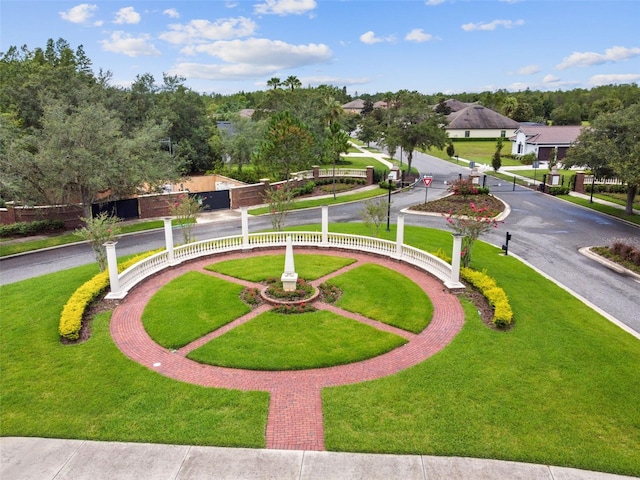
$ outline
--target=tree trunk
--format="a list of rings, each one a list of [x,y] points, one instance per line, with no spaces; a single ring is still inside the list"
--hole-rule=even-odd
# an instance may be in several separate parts
[[[636,185],[628,185],[627,192],[627,199],[625,209],[625,213],[629,215],[633,215],[633,206],[634,200],[638,190],[638,186]]]

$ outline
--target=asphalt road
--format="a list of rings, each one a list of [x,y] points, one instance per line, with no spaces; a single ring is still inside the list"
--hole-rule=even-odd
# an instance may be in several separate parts
[[[580,254],[577,249],[585,246],[606,245],[613,238],[639,238],[639,228],[595,212],[523,187],[513,188],[511,184],[487,177],[487,183],[493,193],[511,206],[511,213],[500,228],[481,238],[495,245],[501,245],[508,230],[512,235],[509,250],[631,328],[640,333],[640,283],[630,277],[620,275]],[[16,282],[25,279],[94,262],[91,250],[87,244],[79,244],[0,260],[0,285]],[[469,173],[468,168],[450,163],[416,152],[413,163],[421,173],[433,175],[434,180],[426,195],[430,201],[446,194],[447,183]],[[239,234],[241,230],[239,212],[220,212],[217,221],[196,225],[193,231],[197,239]],[[161,230],[120,237],[117,247],[118,255],[126,255],[164,246],[164,233]],[[401,209],[425,201],[425,188],[419,183],[415,189],[392,195],[392,219]],[[332,206],[329,210],[329,222],[360,221],[361,203]],[[287,225],[297,225],[320,222],[320,209],[291,212],[287,218]],[[446,229],[445,220],[441,217],[405,215],[405,224]],[[271,227],[268,217],[250,218],[249,227],[250,233]],[[544,309],[544,298],[540,298],[540,306]]]

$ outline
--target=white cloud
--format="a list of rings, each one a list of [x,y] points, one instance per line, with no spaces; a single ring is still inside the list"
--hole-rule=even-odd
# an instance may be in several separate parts
[[[373,31],[367,31],[359,37],[361,42],[369,45],[382,42],[395,42],[395,36],[391,35],[383,38],[381,37],[377,37]]]
[[[187,24],[175,24],[169,25],[170,31],[161,33],[159,38],[174,44],[180,44],[197,43],[209,40],[224,40],[243,37],[251,35],[256,31],[256,24],[252,20],[245,17],[234,18],[219,19],[214,22],[201,19],[193,20]]]
[[[635,83],[640,82],[640,74],[603,74],[599,75],[595,75],[590,78],[589,83],[590,85],[597,86],[616,84]]]
[[[525,21],[521,19],[513,21],[514,20],[503,20],[497,19],[487,23],[471,23],[463,24],[461,28],[466,31],[494,31],[498,27],[503,27],[509,29],[519,26],[524,25]]]
[[[429,41],[433,39],[433,35],[426,33],[421,29],[413,29],[405,36],[405,40],[419,42],[419,43]]]
[[[552,83],[556,83],[560,81],[561,81],[561,79],[553,75],[549,74],[545,76],[544,76],[542,80],[544,84]]]
[[[73,23],[80,24],[88,23],[93,16],[95,11],[98,9],[97,5],[81,4],[59,13],[62,19],[66,20]]]
[[[121,31],[117,31],[112,33],[109,40],[103,40],[100,42],[103,50],[110,52],[123,54],[131,57],[148,56],[160,56],[160,51],[151,43],[149,43],[150,35],[142,35],[138,37],[132,36]]]
[[[284,16],[285,15],[294,14],[298,15],[303,14],[316,8],[317,5],[315,0],[266,0],[265,3],[255,4],[254,7],[254,12],[257,14],[275,14]]]
[[[178,11],[174,8],[168,8],[170,9],[165,9],[163,12],[163,14],[175,19],[180,18],[180,15]]]
[[[373,44],[378,43],[383,41],[383,39],[379,38],[376,37],[374,32],[372,31],[368,31],[360,36],[360,40],[362,43],[369,44]]]
[[[136,24],[140,22],[141,18],[140,14],[135,11],[134,7],[124,7],[116,12],[116,17],[113,23],[120,24]]]
[[[531,75],[539,72],[540,70],[539,66],[537,65],[528,65],[518,69],[515,73],[515,74],[520,75]]]
[[[561,70],[572,67],[581,66],[589,66],[598,65],[611,62],[618,62],[632,58],[640,55],[640,47],[630,48],[615,46],[608,49],[606,49],[604,54],[593,52],[574,52],[569,56],[564,58],[562,62],[555,67]]]
[[[221,59],[226,62],[236,64],[245,64],[253,66],[266,66],[276,69],[283,69],[328,62],[332,56],[331,50],[323,44],[294,45],[279,41],[252,38],[244,40],[220,41],[196,46],[191,49],[199,53],[204,53]]]
[[[428,6],[435,6],[441,4],[445,2],[445,0],[426,0],[425,3]]]

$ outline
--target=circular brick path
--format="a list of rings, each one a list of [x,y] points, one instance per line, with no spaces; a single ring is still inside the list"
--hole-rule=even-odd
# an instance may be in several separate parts
[[[271,308],[265,305],[175,352],[156,344],[145,331],[141,319],[146,304],[163,285],[189,271],[196,270],[212,274],[202,268],[218,261],[246,257],[246,252],[209,257],[166,270],[138,285],[114,311],[110,326],[112,337],[122,352],[133,360],[167,377],[207,387],[267,391],[271,394],[266,433],[266,446],[273,449],[324,450],[324,439],[321,394],[322,388],[368,381],[397,373],[421,362],[443,349],[461,329],[464,321],[464,312],[457,298],[448,292],[437,279],[404,263],[381,257],[352,252],[330,251],[330,255],[354,258],[357,262],[312,283],[316,285],[331,277],[364,263],[375,263],[389,268],[410,278],[422,288],[432,301],[434,312],[430,324],[420,334],[414,335],[325,304],[318,306],[403,336],[409,340],[406,344],[382,355],[356,363],[332,367],[297,371],[259,371],[236,369],[204,365],[186,358],[187,353]],[[299,249],[296,254],[329,254],[325,249]],[[261,250],[258,255],[283,254],[283,249]],[[232,279],[241,284],[252,284]]]

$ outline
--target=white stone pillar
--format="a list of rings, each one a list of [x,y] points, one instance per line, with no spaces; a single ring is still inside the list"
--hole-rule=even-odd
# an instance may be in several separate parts
[[[103,244],[106,250],[108,268],[110,283],[110,292],[107,296],[107,298],[123,298],[123,297],[119,280],[117,260],[116,247],[117,242],[112,241]]]
[[[321,245],[324,246],[328,246],[328,206],[323,204],[322,209],[322,241]]]
[[[165,247],[168,253],[168,261],[169,265],[175,265],[174,248],[173,234],[172,225],[172,219],[168,217],[163,219],[164,223]]]
[[[292,242],[292,238],[289,234],[286,238],[285,260],[284,271],[282,275],[281,274],[281,279],[283,286],[284,291],[292,291],[296,290],[296,286],[298,275],[295,271],[294,258],[293,253]]]
[[[242,241],[243,249],[249,249],[248,228],[248,210],[245,206],[240,208],[241,214]]]
[[[404,241],[404,214],[399,214],[397,218],[397,225],[396,248],[396,257],[401,259],[402,255],[402,248]]]
[[[461,252],[462,238],[463,238],[461,234],[453,234],[453,242],[452,263],[452,267],[451,278],[449,282],[445,282],[445,285],[449,288],[464,288],[464,284],[460,283],[460,268]]]

